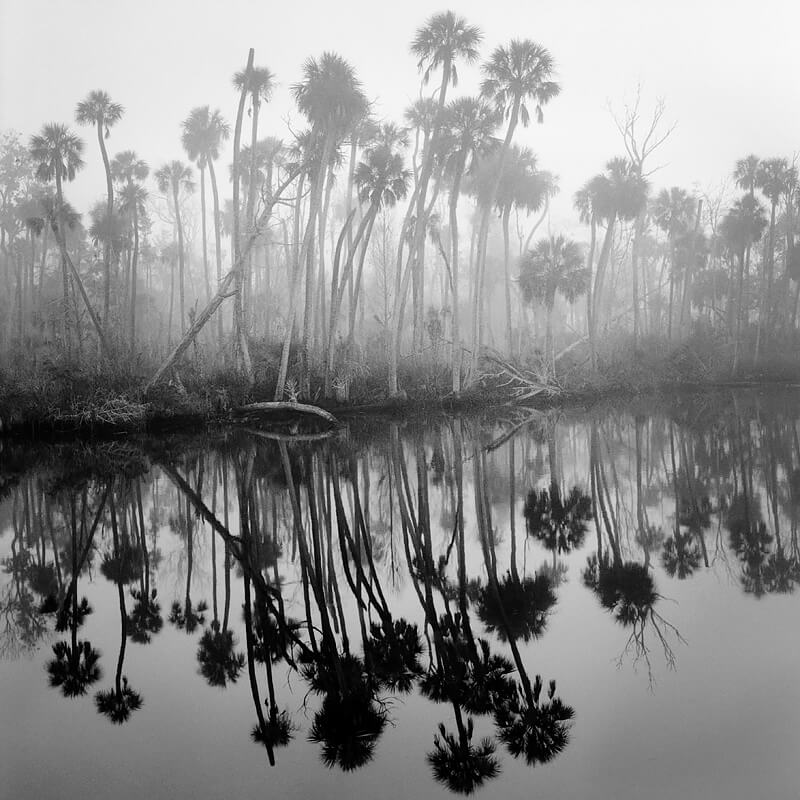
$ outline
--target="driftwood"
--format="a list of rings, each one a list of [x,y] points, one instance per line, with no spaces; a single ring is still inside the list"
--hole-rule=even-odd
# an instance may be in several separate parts
[[[250,417],[256,415],[267,415],[275,413],[287,413],[302,415],[310,415],[319,417],[332,425],[339,425],[338,420],[333,415],[317,406],[289,401],[276,401],[272,402],[265,402],[253,403],[234,409],[233,413],[235,417]]]

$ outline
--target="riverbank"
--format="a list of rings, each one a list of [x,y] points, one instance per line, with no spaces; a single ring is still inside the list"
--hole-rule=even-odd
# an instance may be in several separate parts
[[[647,340],[634,350],[628,341],[606,344],[598,356],[598,370],[590,370],[587,352],[577,349],[559,360],[557,376],[551,377],[536,363],[510,365],[490,358],[483,363],[481,377],[456,396],[451,390],[449,365],[442,359],[428,356],[405,359],[398,379],[403,391],[392,397],[385,390],[388,383],[385,367],[372,364],[350,380],[347,399],[323,399],[321,378],[313,377],[311,397],[304,399],[344,420],[371,415],[401,419],[409,416],[466,413],[512,405],[537,408],[576,405],[586,406],[617,397],[626,398],[655,393],[771,384],[785,386],[800,382],[800,359],[792,351],[755,363],[744,361],[733,376],[723,354],[697,340],[678,344]],[[60,366],[37,369],[36,373],[20,369],[0,373],[0,435],[21,438],[99,437],[134,432],[154,433],[205,428],[231,423],[237,409],[248,404],[272,401],[276,388],[267,371],[251,387],[234,371],[208,369],[195,362],[182,366],[180,379],[165,381],[143,395],[148,372],[121,369]]]

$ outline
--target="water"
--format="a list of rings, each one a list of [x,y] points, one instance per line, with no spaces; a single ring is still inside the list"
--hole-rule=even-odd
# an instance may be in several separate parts
[[[800,484],[799,394],[769,390],[574,412],[405,424],[366,420],[329,439],[287,441],[231,430],[203,439],[130,440],[93,446],[5,447],[0,454],[0,798],[132,797],[218,798],[224,796],[435,798],[458,790],[511,798],[796,798],[795,760],[800,742],[798,613]]]

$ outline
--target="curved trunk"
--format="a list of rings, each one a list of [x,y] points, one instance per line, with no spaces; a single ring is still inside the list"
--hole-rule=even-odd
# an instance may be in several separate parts
[[[362,282],[363,271],[367,250],[371,237],[378,209],[376,207],[363,238],[354,285],[354,302],[350,310],[347,351],[351,355],[355,339],[355,328],[358,304]]]

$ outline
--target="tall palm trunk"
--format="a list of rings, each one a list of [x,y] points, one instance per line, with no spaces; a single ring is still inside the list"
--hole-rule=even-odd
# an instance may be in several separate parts
[[[512,310],[511,293],[510,258],[509,224],[510,218],[511,206],[509,205],[503,209],[502,216],[502,227],[504,251],[504,277],[506,321],[506,335],[507,355],[512,358],[514,354],[513,341]]]
[[[251,143],[250,147],[251,153],[246,211],[246,225],[249,230],[255,223],[255,203],[257,187],[257,154],[258,126],[260,110],[260,93],[256,90],[251,93],[251,112],[252,116],[251,135]],[[249,288],[253,272],[254,250],[252,248],[248,256],[247,265],[243,281],[245,294],[243,298],[243,319],[246,331],[248,330],[249,294]]]
[[[177,181],[173,181],[173,202],[174,206],[176,227],[178,242],[178,282],[180,325],[181,336],[185,333],[185,271],[184,248],[184,239],[182,223],[179,204],[179,187]]]
[[[95,312],[84,286],[82,280],[67,251],[65,233],[62,226],[61,213],[63,205],[63,197],[60,171],[56,169],[57,202],[56,215],[51,224],[61,252],[64,293],[64,310],[65,338],[67,342],[68,355],[71,353],[69,330],[69,272],[77,286],[96,332],[102,353],[108,358],[112,357],[100,320]]]
[[[247,92],[247,82],[252,70],[255,49],[250,48],[241,91],[234,130],[233,151],[233,259],[236,264],[240,262],[241,241],[240,218],[240,177],[239,162],[242,121]],[[243,368],[248,383],[252,385],[253,376],[244,317],[243,294],[244,276],[249,274],[244,264],[240,264],[235,276],[234,313],[234,350]],[[247,226],[250,224],[248,217]]]
[[[211,183],[213,204],[215,247],[216,277],[218,289],[222,281],[222,258],[221,235],[221,224],[219,202],[218,190],[213,161],[209,158],[207,162],[209,171],[209,175]],[[218,322],[217,333],[219,346],[222,346],[223,332],[223,322],[222,313],[218,317]]]
[[[110,228],[112,223],[113,205],[114,198],[113,191],[113,184],[110,165],[104,139],[102,119],[98,118],[96,125],[97,136],[105,171],[107,196],[106,219],[107,229],[104,244],[104,276],[103,325],[107,327],[109,323],[110,289],[111,252]]]
[[[201,218],[202,247],[203,267],[203,271],[206,294],[207,303],[211,297],[211,289],[208,260],[207,233],[206,197],[205,180],[205,157],[202,157],[199,162],[200,180]]]
[[[463,175],[466,164],[467,152],[462,145],[462,150],[458,158],[450,195],[449,210],[451,245],[451,280],[452,302],[452,389],[454,393],[461,392],[461,375],[462,355],[460,335],[459,260],[458,203]]]
[[[487,202],[483,210],[477,250],[475,292],[473,312],[473,348],[471,366],[471,374],[475,377],[481,346],[482,331],[483,289],[484,285],[487,247],[491,213],[500,185],[507,157],[518,121],[521,102],[521,97],[515,97],[506,133],[497,164],[497,173]]]
[[[134,243],[131,264],[130,291],[130,303],[129,336],[131,357],[133,357],[135,349],[136,331],[136,311],[137,289],[137,270],[139,250],[139,233],[138,204],[134,202],[133,217],[133,225]]]

